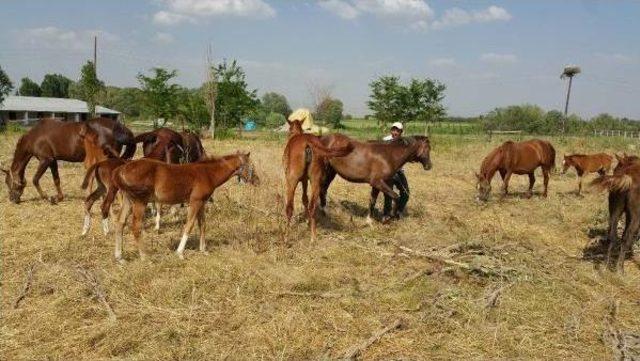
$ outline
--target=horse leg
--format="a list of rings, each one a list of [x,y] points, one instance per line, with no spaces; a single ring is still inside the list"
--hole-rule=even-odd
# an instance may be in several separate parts
[[[376,188],[384,193],[385,195],[390,197],[393,201],[393,207],[392,214],[397,213],[398,202],[399,195],[395,192],[393,190],[384,180],[380,179],[376,179],[371,182],[372,187]],[[382,223],[387,223],[390,219],[389,215],[383,215]]]
[[[160,227],[160,222],[162,205],[160,203],[156,202],[155,205],[156,212],[155,217],[155,228],[154,226],[155,231],[159,231]]]
[[[91,209],[96,200],[104,194],[106,190],[105,186],[101,183],[97,181],[98,185],[96,190],[90,193],[86,198],[84,202],[85,214],[84,223],[82,232],[82,236],[86,235],[90,229],[91,225]]]
[[[373,223],[373,217],[377,200],[380,190],[377,189],[373,187],[371,189],[369,211],[367,218],[367,223],[370,225],[374,224]]]
[[[635,208],[628,209],[627,215],[627,219],[625,231],[623,235],[622,242],[620,242],[620,249],[616,268],[620,273],[624,274],[624,263],[626,256],[627,252],[631,251],[631,248],[634,242],[637,235],[640,224],[639,212],[636,206]]]
[[[40,160],[40,162],[32,180],[35,187],[42,199],[48,200],[47,196],[42,190],[39,183],[40,179],[46,170],[49,166],[51,161],[51,159],[47,158]]]
[[[116,224],[115,239],[115,257],[117,262],[123,263],[124,261],[122,257],[123,241],[123,235],[124,227],[131,211],[131,202],[128,197],[124,197],[122,208],[117,220]]]
[[[205,206],[203,205],[198,213],[197,218],[199,230],[200,239],[199,246],[199,250],[202,252],[206,253],[206,242],[205,233],[206,229],[205,210]]]
[[[324,175],[320,195],[320,207],[323,213],[326,213],[325,208],[326,210],[328,189],[330,185],[335,178],[337,172],[332,168],[328,166],[325,170],[325,177]]]
[[[619,219],[624,211],[625,205],[625,199],[624,195],[619,192],[609,193],[608,201],[609,209],[609,227],[607,237],[609,243],[607,252],[606,257],[606,264],[611,267],[612,253],[614,248],[618,243],[618,233],[617,231]]]
[[[544,188],[543,197],[545,197],[546,198],[548,194],[548,189],[549,177],[550,169],[548,168],[542,168],[542,169],[544,180],[543,179],[544,184]]]
[[[577,178],[578,182],[578,188],[577,195],[579,195],[581,194],[583,175],[584,177],[584,173],[582,170],[578,169],[576,169]]]
[[[106,196],[105,196],[101,205],[101,210],[103,231],[106,236],[109,232],[109,217],[112,205],[118,192],[118,188],[113,185],[109,185]],[[126,202],[123,195],[121,194],[120,198],[122,203],[123,207]]]
[[[301,182],[302,186],[302,201],[305,212],[308,208],[309,204],[309,200],[307,192],[308,190],[308,184],[309,180],[306,176]]]
[[[57,202],[63,201],[64,197],[61,187],[57,161],[55,159],[51,162],[50,167],[51,171],[55,187],[56,187],[57,193]]]
[[[503,193],[505,196],[508,195],[508,187],[511,175],[512,175],[512,172],[507,170],[504,178],[503,181]]]
[[[146,204],[138,201],[134,201],[132,206],[133,210],[132,229],[133,237],[139,252],[140,258],[142,260],[146,259],[145,247],[143,243],[142,236],[142,230],[143,226],[144,214],[146,208]]]
[[[176,253],[180,259],[184,259],[183,255],[189,235],[196,220],[198,212],[200,211],[200,208],[204,206],[203,201],[191,201],[189,207],[187,214],[187,219],[183,231],[182,237]]]
[[[499,173],[501,177],[502,180],[504,181],[506,173],[506,171],[502,169],[499,169]]]
[[[293,180],[288,178],[286,182],[286,200],[285,213],[287,220],[287,229],[290,225],[292,216],[293,216],[295,191],[297,187],[297,179]]]
[[[315,242],[317,234],[317,230],[316,209],[318,204],[321,188],[321,180],[322,172],[321,165],[314,162],[311,166],[311,197],[308,209],[308,217],[310,221],[311,233],[311,243]]]
[[[529,198],[531,197],[533,193],[533,189],[535,182],[535,176],[533,172],[528,174],[529,178],[529,186],[527,194],[528,199]]]

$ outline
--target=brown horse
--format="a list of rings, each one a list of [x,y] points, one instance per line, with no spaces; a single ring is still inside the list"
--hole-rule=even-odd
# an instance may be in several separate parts
[[[371,223],[378,195],[382,192],[394,200],[393,214],[397,213],[397,200],[399,196],[387,182],[406,162],[417,162],[422,164],[424,170],[430,170],[432,166],[430,155],[430,141],[428,137],[422,136],[410,136],[391,142],[360,142],[340,134],[334,134],[322,137],[322,142],[327,146],[344,146],[348,144],[353,147],[353,151],[344,157],[330,159],[325,162],[325,170],[319,191],[321,206],[324,210],[329,186],[337,174],[349,182],[358,183],[367,183],[372,187],[367,222]],[[312,190],[312,199],[314,199],[314,190]]]
[[[158,152],[150,158],[159,159],[166,159],[168,163],[180,163],[180,159],[182,155],[183,141],[181,134],[169,128],[159,128],[152,131],[139,134],[135,137],[135,142],[138,143],[143,142],[142,150],[145,157],[149,156],[153,152]]]
[[[570,167],[574,167],[576,171],[578,179],[578,189],[577,194],[581,194],[583,176],[589,173],[597,172],[601,175],[604,175],[610,171],[612,163],[613,157],[605,153],[598,153],[589,155],[579,154],[565,155],[563,158],[563,164],[562,173],[565,174]]]
[[[508,186],[511,175],[514,174],[522,175],[527,174],[529,177],[529,188],[526,196],[531,197],[535,179],[534,173],[536,168],[541,167],[544,179],[544,189],[543,196],[547,198],[548,183],[550,170],[555,167],[555,149],[549,142],[537,139],[533,139],[522,142],[517,142],[507,141],[492,151],[484,159],[481,166],[480,173],[476,173],[478,194],[477,198],[482,201],[487,201],[491,191],[491,181],[496,172],[499,172],[504,182],[503,189],[505,195],[508,195]]]
[[[142,222],[146,205],[151,201],[169,204],[189,203],[188,213],[181,240],[176,253],[182,259],[187,240],[196,219],[198,223],[200,234],[200,251],[206,252],[205,233],[205,203],[212,195],[215,189],[227,181],[233,175],[238,174],[248,183],[256,185],[259,181],[248,153],[238,153],[189,164],[174,165],[147,159],[141,159],[132,161],[115,169],[112,180],[116,187],[124,193],[125,201],[118,220],[116,230],[115,257],[117,261],[122,261],[122,251],[123,229],[129,215],[133,210],[132,230],[141,258],[145,258],[145,253],[141,238]]]
[[[123,165],[125,161],[118,159],[110,159],[90,167],[87,171],[82,186],[83,189],[87,189],[92,183],[95,178],[99,186],[95,190],[86,197],[84,203],[85,212],[82,235],[86,235],[90,229],[91,225],[91,210],[93,205],[100,197],[104,197],[101,209],[103,230],[106,236],[109,231],[109,224],[108,219],[111,207],[117,192],[117,188],[112,187],[111,177],[113,172],[118,166]],[[155,141],[149,143],[145,149],[145,154],[144,158],[164,161],[167,163],[173,163],[171,156],[176,150],[178,145],[170,141]],[[186,159],[189,163],[196,161],[205,159],[204,150],[200,141],[195,134],[184,132],[187,138],[186,142],[191,145],[193,150],[185,151]],[[159,230],[160,226],[161,210],[161,205],[156,203],[155,212],[155,229]],[[91,147],[91,142],[85,145]]]
[[[182,163],[189,163],[207,159],[206,158],[206,153],[202,144],[200,137],[196,134],[188,130],[179,133],[182,139]]]
[[[601,189],[609,192],[608,200],[609,210],[609,224],[607,237],[609,244],[606,259],[606,264],[612,269],[624,273],[624,261],[638,235],[640,227],[640,158],[633,156],[615,156],[618,160],[618,164],[614,170],[612,175],[602,175],[592,181],[591,184]],[[618,223],[623,211],[625,214],[625,228],[623,234],[622,239],[618,239]],[[612,265],[612,254],[615,247],[618,251],[618,258],[616,263]]]
[[[12,163],[9,170],[1,170],[6,174],[5,181],[9,190],[9,197],[11,202],[18,203],[26,185],[25,176],[25,169],[31,158],[36,157],[40,162],[32,182],[42,198],[47,199],[38,182],[46,170],[50,168],[57,191],[57,196],[50,199],[51,203],[56,203],[64,198],[60,185],[57,161],[80,162],[84,161],[86,154],[82,134],[87,134],[92,132],[97,135],[98,144],[107,154],[119,154],[122,147],[126,145],[124,156],[130,158],[136,150],[132,132],[117,121],[106,118],[95,118],[82,123],[74,122],[66,122],[54,119],[43,119],[20,138],[16,146]]]
[[[287,220],[287,231],[289,228],[294,208],[294,199],[295,193],[298,183],[302,183],[302,201],[308,216],[311,228],[311,237],[314,241],[316,234],[315,207],[312,211],[310,207],[307,191],[309,178],[318,180],[322,179],[323,167],[323,161],[320,157],[341,157],[346,155],[353,149],[351,145],[339,147],[325,147],[317,136],[310,134],[297,133],[290,136],[283,153],[283,166],[285,175],[286,189],[286,204],[285,213]],[[298,121],[294,121],[289,124],[301,123]],[[298,129],[294,125],[290,129]],[[318,183],[315,187],[320,188]]]

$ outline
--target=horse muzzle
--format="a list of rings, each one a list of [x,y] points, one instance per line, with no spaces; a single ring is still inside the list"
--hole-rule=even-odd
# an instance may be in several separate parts
[[[423,164],[423,169],[427,171],[432,169],[432,164],[430,161],[429,163]]]

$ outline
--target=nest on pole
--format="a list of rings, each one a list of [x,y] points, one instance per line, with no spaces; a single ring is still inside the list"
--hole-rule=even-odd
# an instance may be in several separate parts
[[[564,67],[563,72],[560,77],[563,79],[566,77],[572,77],[577,74],[581,73],[581,69],[579,66],[575,65],[568,65]]]

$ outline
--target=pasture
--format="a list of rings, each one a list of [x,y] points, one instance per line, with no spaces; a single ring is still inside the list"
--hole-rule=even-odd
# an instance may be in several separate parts
[[[563,152],[636,152],[637,140],[581,138],[548,138],[557,147],[556,170],[551,176],[548,199],[541,198],[542,180],[539,169],[533,199],[521,198],[529,182],[526,176],[512,176],[509,198],[500,199],[500,177],[494,178],[492,195],[487,205],[475,203],[475,172],[485,154],[504,140],[495,136],[489,144],[484,136],[435,134],[432,138],[432,171],[424,171],[417,163],[405,166],[411,189],[407,218],[386,225],[365,223],[370,187],[336,180],[329,191],[328,217],[319,217],[318,241],[310,243],[306,221],[295,222],[287,245],[284,241],[283,193],[281,161],[284,137],[271,136],[248,140],[204,141],[206,152],[219,155],[238,150],[250,150],[262,183],[256,188],[230,181],[214,193],[214,202],[207,205],[207,255],[197,252],[197,234],[192,233],[183,262],[174,255],[185,217],[185,208],[172,215],[165,211],[159,233],[153,231],[153,218],[146,218],[144,236],[151,257],[140,262],[127,226],[125,233],[125,266],[113,261],[113,235],[103,236],[95,206],[93,228],[87,236],[80,237],[83,215],[81,182],[84,172],[81,164],[60,163],[60,171],[66,199],[56,206],[39,199],[30,181],[36,164],[33,160],[27,171],[28,184],[21,205],[9,204],[4,182],[0,199],[2,254],[2,317],[0,351],[4,359],[238,360],[249,359],[307,360],[340,358],[382,329],[401,319],[401,326],[386,333],[357,356],[365,360],[398,359],[612,359],[618,347],[634,352],[624,340],[640,333],[640,269],[628,260],[624,277],[599,267],[596,246],[606,229],[607,210],[606,195],[587,188],[577,197],[575,171],[560,175]],[[0,164],[8,165],[19,134],[0,133]],[[40,183],[50,195],[55,191],[48,171]],[[295,214],[302,212],[298,191]]]

